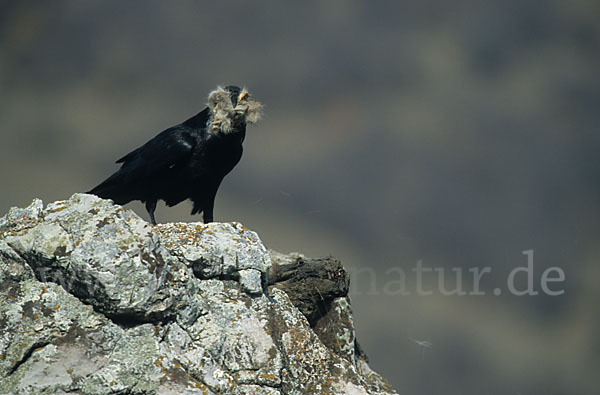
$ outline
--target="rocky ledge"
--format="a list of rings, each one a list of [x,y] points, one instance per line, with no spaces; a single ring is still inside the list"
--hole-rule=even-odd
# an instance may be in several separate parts
[[[286,255],[268,251],[256,234],[238,223],[174,223],[151,226],[131,211],[92,195],[75,194],[68,200],[44,205],[38,198],[27,208],[13,208],[0,221],[0,392],[20,394],[181,394],[185,393],[272,394],[336,393],[343,394],[394,394],[387,381],[369,368],[366,357],[356,342],[348,293],[349,279],[342,265],[333,258],[310,259],[298,254]]]

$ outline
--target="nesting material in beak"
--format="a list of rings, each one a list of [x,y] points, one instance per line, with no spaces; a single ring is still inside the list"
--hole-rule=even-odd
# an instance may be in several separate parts
[[[231,132],[234,121],[240,119],[247,123],[255,123],[260,119],[262,107],[262,103],[252,100],[251,96],[245,89],[239,94],[236,107],[233,106],[229,92],[219,86],[217,89],[209,94],[208,105],[211,111],[211,118],[209,122],[211,132],[218,133],[222,133],[226,134]]]

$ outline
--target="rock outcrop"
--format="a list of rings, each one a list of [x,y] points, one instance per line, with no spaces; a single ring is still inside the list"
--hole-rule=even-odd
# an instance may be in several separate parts
[[[45,207],[37,198],[27,208],[14,208],[0,220],[0,393],[31,394],[155,394],[213,393],[238,394],[303,394],[307,393],[372,394],[394,393],[385,379],[371,371],[355,337],[348,293],[348,277],[341,264],[334,259],[309,259],[301,255],[284,255],[268,251],[255,233],[238,223],[174,223],[151,226],[131,211],[91,195],[75,194],[68,200],[51,203]]]

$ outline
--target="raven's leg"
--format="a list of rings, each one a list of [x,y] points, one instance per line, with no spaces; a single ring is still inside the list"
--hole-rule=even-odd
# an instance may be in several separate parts
[[[203,222],[206,224],[210,222],[213,222],[214,218],[213,219],[214,200],[213,201],[206,205],[203,211]]]
[[[152,224],[155,225],[157,224],[155,219],[154,212],[156,208],[157,202],[157,200],[147,200],[145,206],[147,211],[148,211],[151,221]]]
[[[213,214],[215,199],[216,199],[217,191],[222,179],[220,180],[214,180],[214,182],[208,185],[208,192],[206,196],[205,204],[203,210],[203,222],[206,223],[213,222],[214,220]]]

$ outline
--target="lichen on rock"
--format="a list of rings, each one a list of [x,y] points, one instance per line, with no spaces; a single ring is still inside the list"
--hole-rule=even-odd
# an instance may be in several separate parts
[[[92,195],[76,194],[69,199],[44,206],[38,198],[27,208],[13,208],[0,221],[0,389],[1,393],[159,394],[213,394],[394,393],[385,380],[368,368],[366,358],[357,346],[347,292],[347,278],[342,266],[326,265],[324,271],[315,270],[320,263],[269,252],[256,234],[238,223],[176,223],[151,226],[131,211]],[[305,265],[302,282],[313,282],[323,298],[313,307],[310,298],[301,297],[302,287],[295,284],[292,271],[272,270],[272,259],[279,269]],[[268,270],[272,273],[270,296],[266,295]]]

